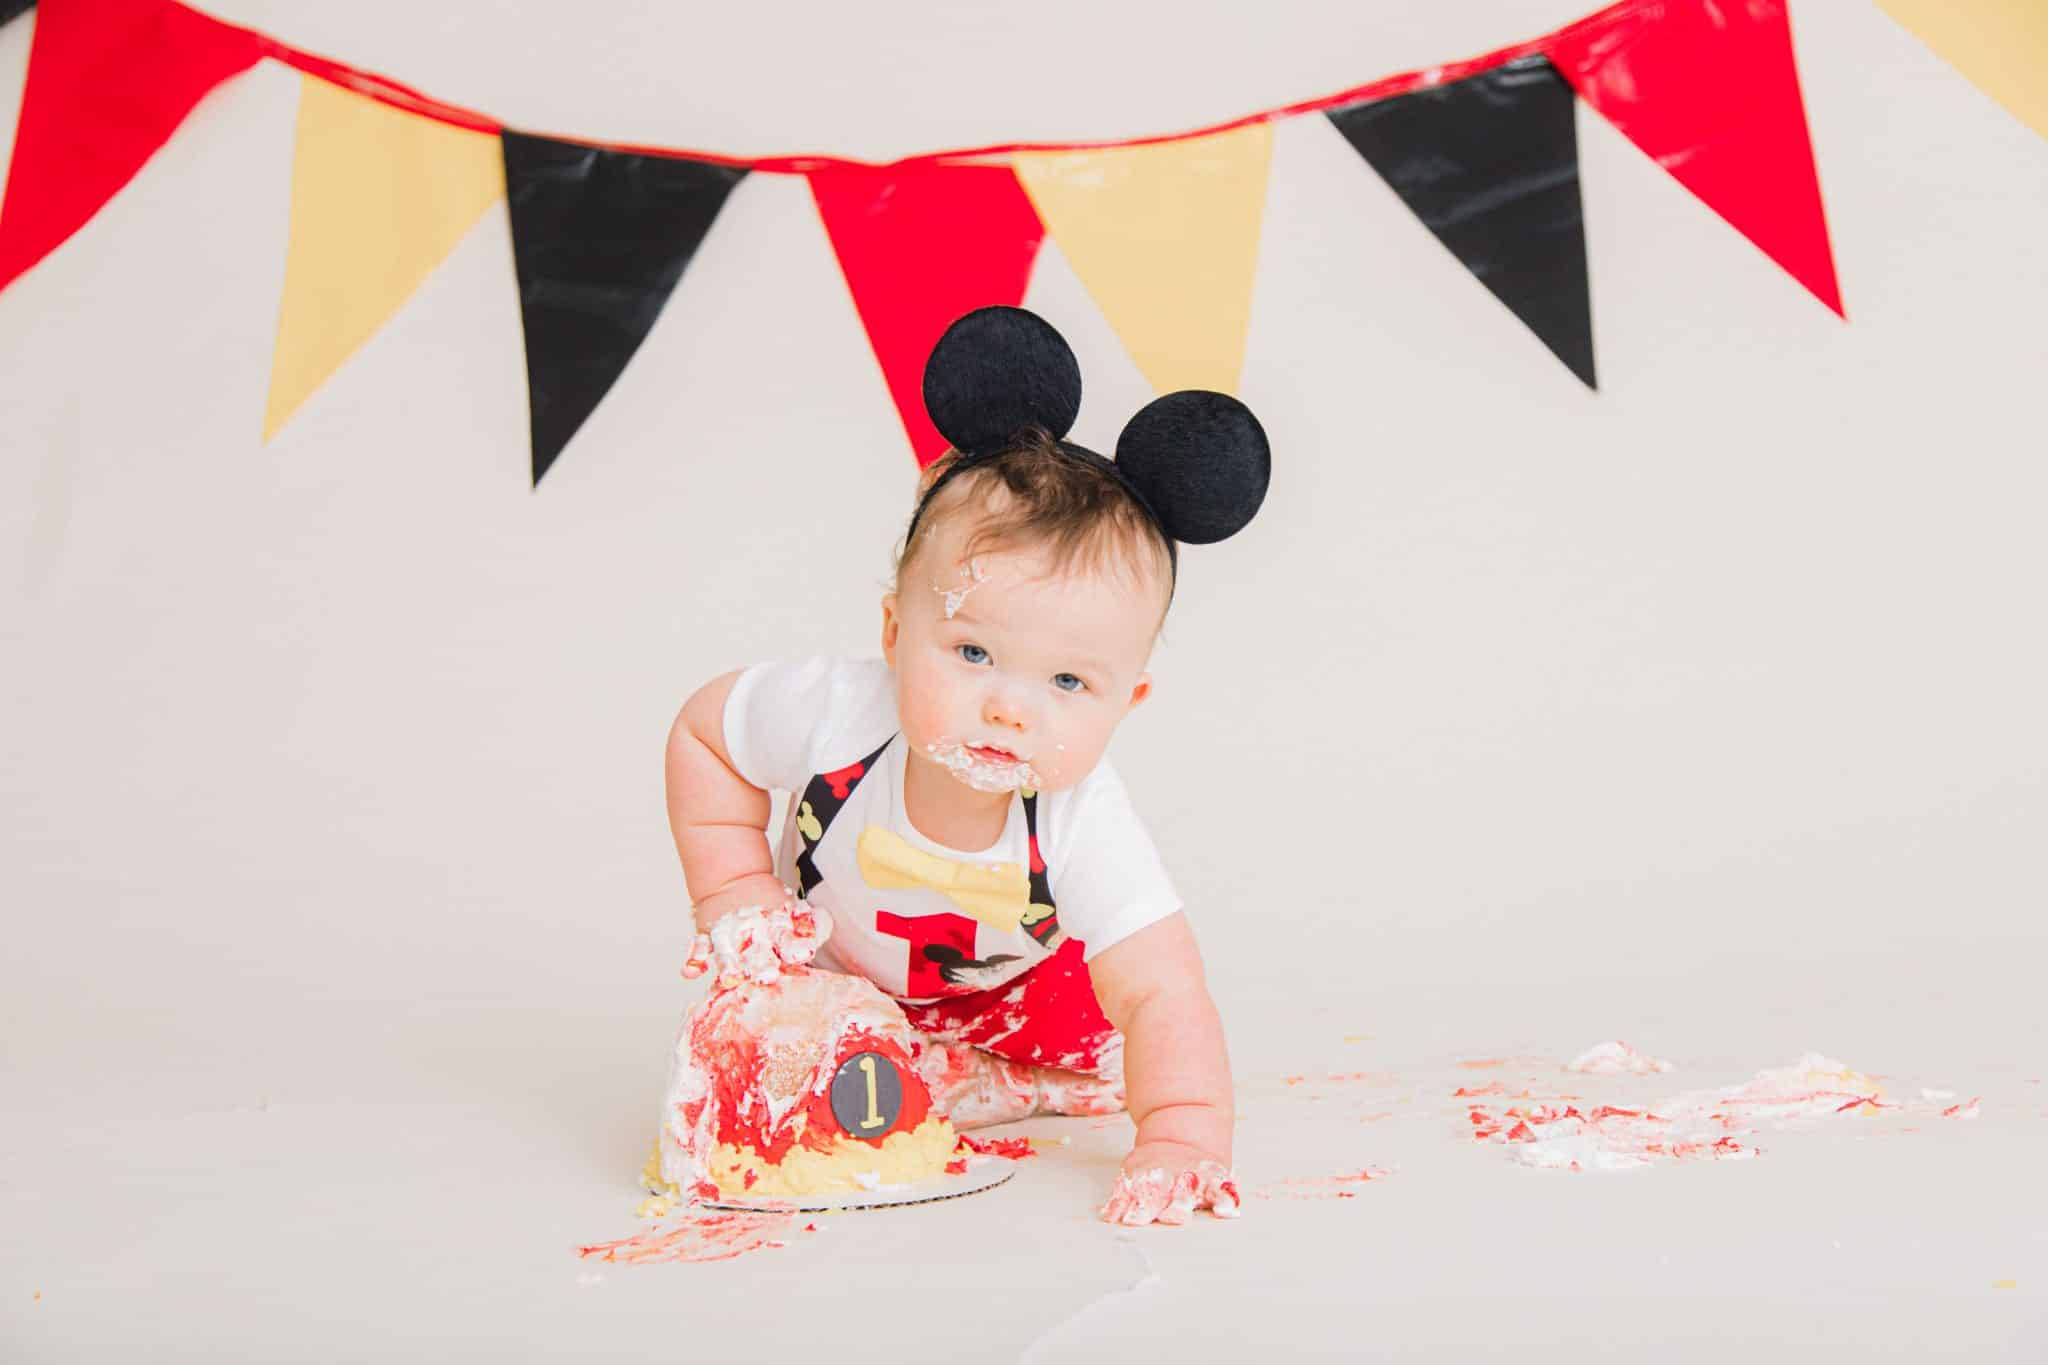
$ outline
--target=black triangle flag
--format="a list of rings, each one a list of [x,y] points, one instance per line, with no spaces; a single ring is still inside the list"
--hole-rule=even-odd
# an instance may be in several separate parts
[[[0,28],[34,7],[35,0],[0,0]]]
[[[1334,125],[1446,247],[1589,387],[1596,387],[1572,89],[1547,59],[1537,54],[1446,85],[1328,111]]]
[[[501,137],[529,382],[532,476],[536,486],[576,431],[612,386],[652,327],[689,262],[747,168],[682,158],[627,153],[506,130]]]

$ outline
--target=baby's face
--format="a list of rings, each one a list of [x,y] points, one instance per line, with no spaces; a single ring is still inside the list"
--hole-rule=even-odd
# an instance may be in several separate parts
[[[941,525],[905,568],[899,591],[884,596],[883,653],[896,674],[899,717],[911,752],[943,765],[956,779],[979,791],[1058,790],[1076,785],[1094,768],[1118,723],[1151,692],[1146,666],[1162,610],[1166,584],[1151,578],[1135,586],[1110,570],[1049,573],[1046,555],[1026,548],[961,556],[966,529]]]

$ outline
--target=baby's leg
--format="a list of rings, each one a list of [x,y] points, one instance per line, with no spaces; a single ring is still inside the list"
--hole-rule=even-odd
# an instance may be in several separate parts
[[[912,1052],[913,1060],[930,1091],[935,1110],[949,1118],[957,1129],[964,1130],[1008,1122],[1038,1113],[1037,1081],[1030,1066],[1011,1062],[957,1041],[928,1036],[920,1040],[922,1046]]]
[[[913,1059],[932,1094],[934,1106],[962,1130],[994,1125],[1038,1114],[1103,1115],[1121,1112],[1125,1106],[1121,1074],[1111,1077],[1016,1061],[953,1038],[927,1037]]]
[[[1101,1011],[1077,943],[1071,943],[1006,986],[931,1004],[904,1007],[911,1024],[929,1035],[918,1064],[939,1108],[960,1128],[984,1126],[1036,1114],[1103,1115],[1124,1109],[1123,1040]]]
[[[1122,1112],[1125,1107],[1122,1034],[1111,1030],[1107,1037],[1097,1040],[1090,1052],[1090,1069],[1085,1071],[1065,1068],[1045,1067],[1038,1070],[1039,1092],[1043,1112],[1065,1115],[1103,1115]]]

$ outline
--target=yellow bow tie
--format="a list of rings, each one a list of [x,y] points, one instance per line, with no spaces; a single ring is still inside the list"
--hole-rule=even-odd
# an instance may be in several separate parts
[[[986,865],[962,863],[916,848],[885,827],[867,826],[857,839],[857,862],[863,880],[874,889],[889,890],[922,887],[940,892],[970,917],[999,930],[1012,931],[1041,920],[1051,908],[1030,903],[1030,878],[1022,866],[1008,862]]]

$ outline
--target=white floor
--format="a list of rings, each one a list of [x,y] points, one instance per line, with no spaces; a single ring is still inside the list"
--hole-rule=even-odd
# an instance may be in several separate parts
[[[636,1233],[634,1184],[671,1021],[661,1015],[311,1007],[261,1040],[207,1036],[208,1004],[87,1038],[9,1031],[5,1163],[0,1169],[0,1333],[9,1360],[647,1359],[1038,1360],[1378,1357],[1560,1361],[1613,1353],[1668,1360],[2041,1360],[2048,1354],[2048,1183],[2041,1174],[2048,1067],[2024,962],[1985,963],[1952,975],[1939,963],[1848,957],[1828,962],[1724,961],[1653,979],[1477,982],[1426,990],[1377,982],[1355,1003],[1235,1001],[1245,1216],[1181,1229],[1115,1230],[1091,1219],[1128,1134],[1121,1121],[1037,1120],[1021,1129],[1057,1142],[997,1191],[944,1204],[797,1220],[782,1246],[718,1263],[621,1265],[579,1258],[577,1246]],[[1888,1094],[1918,1102],[1922,1086],[1982,1097],[1979,1120],[1855,1115],[1756,1137],[1756,1159],[1577,1174],[1523,1168],[1505,1147],[1474,1142],[1457,1088],[1493,1082],[1620,1102],[1737,1082],[1812,1048],[1884,1077]],[[1678,1064],[1665,1077],[1565,1076],[1559,1062],[1617,1032]],[[1390,1170],[1345,1200],[1278,1183],[1368,1168]]]

